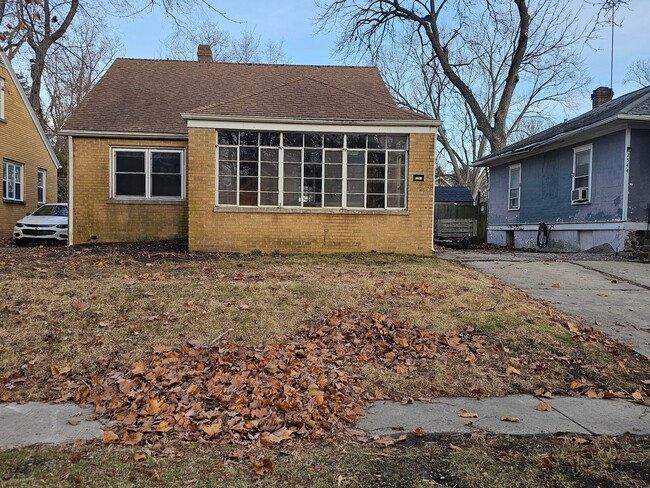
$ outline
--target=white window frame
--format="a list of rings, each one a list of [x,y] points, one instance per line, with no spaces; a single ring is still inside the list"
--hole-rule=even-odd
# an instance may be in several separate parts
[[[348,133],[313,131],[299,131],[303,134],[314,133],[323,137],[327,134],[339,134],[343,136],[343,148],[327,148],[323,145],[320,149],[322,155],[322,172],[321,207],[306,206],[302,198],[299,206],[289,206],[284,204],[284,176],[285,150],[301,150],[302,154],[301,173],[301,187],[304,188],[305,175],[304,150],[309,149],[319,149],[306,147],[303,142],[303,147],[292,147],[284,146],[283,135],[294,131],[279,130],[270,132],[279,132],[281,139],[281,143],[279,147],[278,196],[278,205],[271,205],[243,206],[239,204],[240,193],[239,189],[240,179],[237,174],[237,204],[231,204],[219,203],[219,147],[241,147],[240,145],[234,146],[225,145],[221,146],[217,143],[215,153],[216,164],[215,171],[215,207],[251,209],[260,208],[316,211],[331,210],[376,211],[404,211],[408,209],[409,172],[410,152],[410,136],[406,134],[378,133],[367,132],[359,135],[406,136],[406,147],[402,149],[391,149],[387,147],[383,149],[363,148],[347,148]],[[383,151],[385,155],[385,163],[384,192],[385,200],[384,207],[379,208],[367,207],[367,192],[368,152]],[[327,151],[342,151],[342,197],[341,206],[324,206],[325,186],[325,155]],[[351,207],[347,206],[348,151],[362,151],[365,155],[363,184],[364,190],[363,197],[364,207]],[[389,181],[388,174],[389,154],[395,152],[404,153],[404,205],[400,207],[388,207],[388,201],[389,195],[387,189]],[[229,131],[242,132],[242,129],[220,129]],[[239,149],[237,155],[237,169],[239,166]],[[261,186],[258,181],[258,195],[260,194]],[[270,147],[264,146],[258,146],[259,150]],[[251,130],[255,132],[266,132],[265,130]]]
[[[15,195],[15,184],[14,187],[14,197],[9,197],[9,195],[4,196],[4,189],[3,192],[3,200],[11,202],[24,202],[24,183],[25,177],[23,164],[8,160],[3,160],[3,190],[8,181],[8,167],[12,166],[20,169],[20,182],[19,180],[20,188],[19,195]]]
[[[164,201],[186,201],[186,152],[184,148],[177,148],[163,147],[159,148],[153,147],[127,146],[111,147],[110,162],[110,198],[118,200],[141,200]],[[116,154],[119,152],[141,152],[145,154],[145,196],[137,196],[117,195],[115,178],[116,168]],[[151,196],[152,157],[151,153],[175,153],[180,154],[181,160],[181,196]]]
[[[508,211],[515,211],[520,210],[521,204],[521,183],[522,179],[521,164],[520,163],[509,166],[508,177],[508,196],[507,194],[508,202]],[[513,170],[519,170],[519,179],[517,188],[512,188],[512,174]],[[517,201],[517,207],[511,206],[511,193],[514,189],[518,190]]]
[[[0,78],[0,120],[5,120],[5,80],[2,78]]]
[[[42,205],[46,203],[47,199],[46,189],[47,187],[47,172],[45,169],[39,168],[37,170],[37,205]],[[39,192],[42,188],[42,194],[43,198],[41,201],[38,197]],[[42,185],[38,183],[40,178],[42,178]]]
[[[589,166],[588,177],[587,196],[587,201],[579,200],[574,200],[571,194],[571,199],[572,205],[582,205],[591,203],[592,178],[593,156],[593,144],[589,144],[573,148],[573,158],[572,181],[571,190],[573,191],[579,188],[586,188],[584,187],[576,187],[576,172],[577,154],[582,152],[589,151]]]

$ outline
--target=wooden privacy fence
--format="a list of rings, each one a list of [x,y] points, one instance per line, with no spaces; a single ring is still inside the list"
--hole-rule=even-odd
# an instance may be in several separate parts
[[[434,232],[436,237],[441,239],[471,237],[472,242],[479,243],[483,243],[487,242],[487,212],[481,209],[482,205],[477,205],[457,203],[436,203],[434,217]]]

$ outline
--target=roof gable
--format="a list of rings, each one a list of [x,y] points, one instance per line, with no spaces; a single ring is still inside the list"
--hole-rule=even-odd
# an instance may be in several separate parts
[[[56,169],[60,169],[61,165],[53,149],[37,116],[29,102],[29,101],[11,64],[5,53],[0,48],[0,62],[3,68],[6,69],[9,74],[16,89],[16,91],[19,95],[23,104],[27,110],[30,117],[48,153],[52,162]]]
[[[231,116],[260,116],[284,118],[310,118],[347,116],[341,120],[361,120],[366,117],[372,120],[432,120],[399,108],[390,95],[377,68],[369,67],[274,65],[221,63],[201,63],[190,61],[139,60],[119,58],[110,68],[66,123],[65,130],[75,130],[183,135],[187,133],[187,124],[180,114],[197,113]]]
[[[304,76],[249,95],[245,95],[191,111],[197,114],[210,114],[249,117],[263,117],[326,120],[372,120],[399,119],[426,120],[426,117],[400,109],[394,102],[388,103],[384,100],[376,100],[355,91],[335,86],[310,76]]]
[[[614,121],[616,117],[637,116],[647,116],[650,121],[650,86],[648,86],[614,99],[598,107],[579,116],[552,127],[515,143],[511,144],[496,152],[475,162],[475,165],[490,164],[514,154],[527,152],[538,148],[564,135],[595,125]]]

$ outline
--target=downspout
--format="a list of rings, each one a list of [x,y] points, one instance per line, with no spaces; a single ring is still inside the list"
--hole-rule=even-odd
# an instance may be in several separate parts
[[[437,128],[434,133],[433,146],[433,169],[432,192],[432,216],[431,247],[432,253],[436,252],[434,244],[435,234],[435,189],[436,173],[435,160],[437,137]]]
[[[74,233],[74,205],[73,207],[74,200],[73,187],[74,189],[73,180],[74,158],[73,141],[73,137],[68,135],[68,208],[68,246],[72,246],[74,241],[73,235]]]
[[[628,219],[629,191],[629,177],[632,147],[631,146],[631,130],[628,125],[625,134],[624,176],[623,199],[623,208],[622,219],[625,223]]]

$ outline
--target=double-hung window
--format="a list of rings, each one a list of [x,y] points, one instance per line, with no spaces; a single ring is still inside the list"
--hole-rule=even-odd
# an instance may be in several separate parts
[[[38,168],[37,173],[37,204],[42,205],[46,203],[46,177],[47,173],[46,170]]]
[[[396,135],[336,134],[218,130],[218,167],[217,204],[221,206],[311,208],[402,209],[406,207],[406,190],[407,136]]]
[[[520,210],[521,176],[521,164],[517,164],[509,167],[509,191],[508,210]]]
[[[185,171],[184,150],[172,149],[113,148],[113,180],[112,197],[117,198],[144,199],[176,199],[180,200],[185,198]]]
[[[23,164],[5,160],[3,163],[3,199],[10,201],[17,201],[19,202],[23,200]]]
[[[591,177],[592,155],[592,146],[588,145],[574,148],[573,175],[572,194],[572,203],[589,203],[591,198]]]

